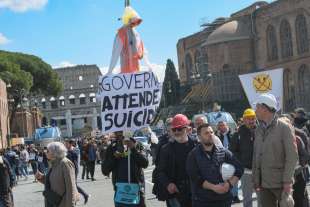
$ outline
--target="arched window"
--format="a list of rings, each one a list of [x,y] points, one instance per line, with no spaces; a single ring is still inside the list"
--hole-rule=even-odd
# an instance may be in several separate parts
[[[270,61],[277,60],[278,58],[278,53],[277,42],[275,30],[273,26],[271,25],[270,24],[267,28],[266,32],[267,44],[267,50],[268,60]]]
[[[306,19],[304,15],[298,15],[296,18],[295,24],[296,32],[296,36],[297,48],[298,54],[301,54],[309,51],[309,45],[307,28],[307,24]]]
[[[310,96],[309,98],[310,90],[310,69],[305,65],[303,65],[299,68],[298,73],[298,81],[299,95],[300,101],[299,105],[305,107],[310,105]]]
[[[96,94],[94,93],[90,93],[89,95],[90,99],[91,104],[92,103],[96,103]]]
[[[281,48],[281,52],[282,58],[286,58],[292,56],[293,54],[292,37],[290,25],[288,21],[286,20],[282,20],[280,27],[280,36]]]
[[[284,72],[284,95],[285,107],[284,107],[286,112],[292,111],[294,110],[296,105],[295,98],[295,93],[294,80],[292,72],[288,69],[285,69]]]
[[[86,98],[85,93],[84,95],[83,93],[79,95],[80,102],[81,106],[82,104],[86,104]]]
[[[46,109],[46,99],[44,98],[41,99],[42,108],[45,109]]]
[[[69,98],[69,103],[71,104],[75,104],[75,96],[73,95],[71,95],[67,98]]]
[[[55,97],[51,97],[50,100],[51,108],[54,109],[58,108],[58,105],[56,100]]]
[[[199,50],[196,50],[195,53],[195,58],[194,56],[195,60],[195,72],[196,74],[200,74],[201,70],[200,72],[201,64],[201,54]]]
[[[185,64],[187,75],[187,79],[190,80],[192,75],[193,75],[193,66],[192,59],[190,54],[187,54],[185,58]]]
[[[60,106],[65,106],[65,100],[64,96],[60,96],[59,99]]]

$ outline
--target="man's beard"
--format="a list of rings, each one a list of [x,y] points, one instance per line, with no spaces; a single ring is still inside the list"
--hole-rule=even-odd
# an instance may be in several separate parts
[[[213,145],[215,143],[211,142],[202,142],[204,146],[205,145],[207,147],[209,147]]]
[[[187,139],[187,136],[175,136],[173,137],[175,141],[176,139],[177,142],[181,142]]]

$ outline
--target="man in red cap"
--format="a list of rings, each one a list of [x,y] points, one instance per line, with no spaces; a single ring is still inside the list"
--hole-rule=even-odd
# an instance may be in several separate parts
[[[160,160],[158,166],[158,180],[160,184],[161,188],[161,194],[166,195],[167,204],[170,206],[191,207],[191,196],[190,183],[189,178],[186,172],[186,163],[187,157],[189,153],[195,146],[195,142],[189,138],[188,134],[190,131],[190,122],[186,116],[182,114],[177,114],[173,119],[171,123],[171,127],[172,133],[174,139],[163,146],[160,152]]]

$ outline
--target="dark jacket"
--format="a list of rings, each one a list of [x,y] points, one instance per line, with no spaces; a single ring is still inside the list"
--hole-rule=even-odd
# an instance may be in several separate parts
[[[223,145],[224,143],[223,144],[224,141],[224,136],[221,132],[220,134],[220,131],[216,131],[215,135],[218,136],[222,143]],[[230,130],[227,132],[228,142],[230,146],[232,135],[232,134]]]
[[[296,136],[296,141],[297,145],[298,155],[299,160],[298,161],[300,166],[304,166],[308,163],[310,158],[306,150],[303,140],[298,136]]]
[[[169,139],[169,137],[168,133],[167,133],[163,135],[158,138],[159,140],[159,141],[156,147],[155,154],[155,167],[157,167],[158,166],[159,158],[160,151],[163,146],[168,143]]]
[[[12,170],[10,165],[6,158],[5,159],[2,155],[0,159],[1,160],[0,163],[0,195],[5,195],[9,193],[14,183],[14,178]]]
[[[157,176],[156,180],[157,180],[160,186],[160,191],[158,197],[159,200],[166,200],[170,198],[174,197],[174,195],[170,195],[167,190],[167,186],[171,183],[174,183],[180,189],[178,185],[181,181],[176,180],[176,163],[177,155],[174,153],[175,141],[171,141],[173,142],[169,142],[162,147],[160,153],[159,157],[158,170]],[[191,148],[194,148],[196,144],[193,140],[189,138],[188,141],[191,146]],[[188,184],[189,182],[189,177],[188,179]]]
[[[294,128],[295,130],[295,135],[301,138],[305,146],[305,149],[310,156],[310,142],[309,138],[305,132],[303,132],[305,131],[296,127]]]
[[[152,182],[154,183],[153,187],[152,192],[159,200],[165,200],[166,196],[165,195],[162,199],[162,194],[166,194],[166,192],[163,192],[162,187],[159,182],[158,177],[158,165],[160,161],[159,159],[160,157],[160,153],[163,146],[169,142],[169,136],[167,133],[159,137],[159,141],[157,147],[156,145],[155,153],[155,157],[154,161],[155,167],[152,173]]]
[[[78,154],[73,150],[68,150],[67,154],[67,158],[74,164],[75,174],[77,178],[79,168],[78,163]]]
[[[113,154],[117,151],[121,152],[123,150],[123,145],[121,141],[114,141],[107,149],[105,162],[103,162],[102,167],[102,173],[107,176],[112,172],[112,181],[114,188],[114,190],[116,190],[115,186],[116,182],[127,182],[119,179],[122,179],[119,177],[125,177],[128,175],[128,171],[122,171],[120,175],[120,173],[119,169],[127,167],[122,165],[127,165],[127,157],[120,158],[116,158]],[[144,186],[144,182],[145,182],[142,168],[147,168],[148,164],[148,161],[146,157],[140,152],[136,149],[132,149],[130,159],[131,157],[131,182],[133,183],[137,183],[141,186]]]
[[[255,135],[255,131],[250,129],[244,125],[243,125],[241,126],[240,126],[237,132],[235,132],[231,139],[229,149],[236,157],[241,163],[243,167],[248,169],[252,169],[253,152],[254,146]]]
[[[231,191],[225,194],[218,194],[211,190],[203,189],[202,185],[204,181],[208,181],[209,183],[216,184],[224,183],[220,170],[222,164],[227,163],[231,164],[235,167],[235,171],[234,175],[240,179],[243,174],[243,168],[240,163],[230,151],[224,148],[220,147],[214,145],[213,152],[211,156],[206,154],[202,145],[199,144],[191,151],[188,157],[187,162],[187,172],[191,180],[193,206],[205,206],[206,202],[229,201],[232,197]]]

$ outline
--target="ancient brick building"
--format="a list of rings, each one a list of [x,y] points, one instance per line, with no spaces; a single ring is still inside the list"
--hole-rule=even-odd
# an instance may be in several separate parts
[[[183,38],[177,43],[178,50],[179,72],[182,85],[194,85],[203,82],[210,82],[207,86],[209,87],[208,94],[208,102],[215,101],[230,103],[235,103],[245,98],[238,76],[240,74],[264,70],[280,68],[284,68],[284,111],[290,111],[297,107],[303,106],[310,111],[310,98],[306,94],[310,94],[310,60],[309,56],[310,4],[310,0],[280,0],[270,3],[260,1],[231,15],[229,18],[222,18],[215,26],[206,24],[202,31],[188,37]],[[206,72],[210,76],[197,75],[197,73]],[[197,70],[197,65],[202,65],[203,70]],[[195,43],[187,47],[191,41],[192,43],[195,36]],[[195,54],[200,54],[200,58],[196,58]]]
[[[30,110],[28,106],[21,106],[23,107],[19,107],[15,113],[12,124],[11,129],[11,135],[14,137],[22,137],[26,139],[31,139],[34,133],[36,128],[41,127],[42,121],[42,115],[38,107],[32,107]]]

